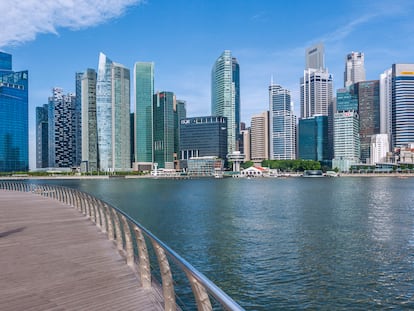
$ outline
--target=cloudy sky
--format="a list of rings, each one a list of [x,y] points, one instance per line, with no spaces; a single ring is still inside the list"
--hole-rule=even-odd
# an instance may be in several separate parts
[[[0,11],[2,15],[2,29],[0,33],[0,50],[12,54],[14,71],[29,69],[30,83],[30,112],[31,141],[34,142],[34,107],[45,104],[54,86],[63,87],[65,92],[74,92],[75,72],[97,67],[99,52],[103,52],[114,61],[131,68],[136,61],[155,61],[155,90],[173,91],[179,99],[187,100],[187,116],[210,115],[210,74],[213,63],[223,50],[230,49],[239,62],[241,73],[241,119],[249,125],[251,116],[268,109],[268,98],[267,89],[272,75],[275,82],[291,90],[297,115],[299,112],[299,78],[303,74],[305,48],[319,42],[324,42],[326,67],[334,76],[335,89],[342,87],[345,55],[352,51],[364,51],[367,79],[378,79],[378,75],[395,63],[414,63],[414,1],[408,0],[319,0],[310,1],[300,0],[278,1],[264,0],[177,0],[173,1],[161,0],[27,0],[23,1],[0,0]],[[34,148],[31,142],[31,168],[34,161]]]

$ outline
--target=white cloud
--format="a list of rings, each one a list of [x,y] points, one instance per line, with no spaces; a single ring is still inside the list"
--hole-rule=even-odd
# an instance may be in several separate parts
[[[47,33],[52,33],[57,34],[59,28],[67,28],[75,30],[98,25],[108,20],[122,15],[128,7],[144,2],[140,0],[47,0],[40,1],[38,0],[26,0],[22,1],[10,0],[0,0],[0,12],[2,12],[2,28],[0,34],[0,47],[19,44],[36,39],[36,34]]]

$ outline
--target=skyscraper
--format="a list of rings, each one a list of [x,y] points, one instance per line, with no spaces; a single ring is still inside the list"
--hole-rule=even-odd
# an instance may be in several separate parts
[[[12,58],[11,54],[0,52],[0,172],[24,171],[28,171],[29,167],[28,136],[28,71],[16,72],[12,71]]]
[[[130,134],[130,70],[120,64],[113,62],[102,53],[100,52],[97,77],[97,115],[99,166],[100,170],[109,171],[120,171],[131,169]]]
[[[325,70],[325,58],[324,47],[323,43],[319,43],[306,49],[305,56],[305,61],[306,65],[305,69],[311,69],[309,68],[320,70]]]
[[[325,162],[331,159],[329,158],[328,139],[328,116],[316,115],[309,118],[299,120],[299,128],[298,149],[299,159],[307,160],[311,160]]]
[[[134,89],[135,107],[134,130],[135,135],[134,156],[135,165],[138,170],[151,170],[153,161],[153,107],[154,85],[154,63],[150,62],[137,62],[134,66]]]
[[[87,69],[81,77],[81,90],[80,95],[81,99],[82,129],[82,145],[81,149],[83,169],[87,172],[91,172],[98,171],[98,144],[96,100],[96,95],[97,75],[95,69]]]
[[[46,168],[49,166],[48,161],[48,105],[46,104],[41,107],[36,107],[36,168]]]
[[[280,85],[273,84],[269,86],[269,109],[270,113],[269,117],[270,145],[270,159],[275,160],[296,159],[296,117],[293,113],[291,102],[291,98],[290,91],[281,87]]]
[[[74,120],[75,132],[75,164],[78,168],[80,166],[82,158],[82,121],[81,116],[82,116],[81,93],[81,81],[83,74],[82,72],[77,72],[75,75],[75,89],[76,87],[75,94]]]
[[[361,81],[365,81],[366,79],[364,63],[364,53],[360,52],[352,52],[347,55],[345,60],[344,83],[344,87],[348,87],[353,84]]]
[[[269,114],[267,110],[265,112],[252,116],[251,120],[250,141],[251,151],[250,149],[251,156],[251,160],[256,163],[260,164],[264,160],[269,160]]]
[[[392,128],[391,126],[392,122],[391,118],[392,112],[391,114],[392,102],[392,68],[385,70],[380,76],[380,132],[384,134],[389,134],[389,141],[391,136]]]
[[[414,142],[414,64],[392,64],[392,92],[391,115],[391,138],[393,147],[401,147]]]
[[[49,167],[62,168],[69,168],[77,166],[76,159],[76,121],[75,114],[76,96],[70,93],[66,95],[62,93],[64,89],[55,87],[52,91],[53,93],[51,97],[49,97],[48,110],[48,127],[49,133],[48,137],[49,151]]]
[[[237,140],[239,139],[240,113],[240,84],[239,79],[240,75],[239,68],[236,58],[232,57],[231,51],[225,50],[216,61],[212,69],[211,90],[211,111],[213,116],[223,116],[227,118],[228,124],[228,153],[238,150]]]

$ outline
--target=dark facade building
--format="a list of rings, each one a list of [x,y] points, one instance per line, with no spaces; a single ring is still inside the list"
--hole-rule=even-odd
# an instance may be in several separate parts
[[[6,53],[0,52],[0,172],[28,171],[29,167],[28,136],[28,71],[16,72],[12,71],[12,56]]]
[[[203,117],[197,117],[181,119],[180,126],[180,160],[187,160],[193,157],[199,157],[212,156],[220,158],[224,160],[226,159],[227,151],[227,118],[219,116],[205,116]]]
[[[36,168],[48,168],[48,106],[47,104],[40,107],[36,107]]]
[[[306,160],[313,160],[322,162],[326,163],[330,160],[329,156],[328,137],[328,116],[320,116],[316,116],[299,120],[299,147],[298,149],[299,159]]]

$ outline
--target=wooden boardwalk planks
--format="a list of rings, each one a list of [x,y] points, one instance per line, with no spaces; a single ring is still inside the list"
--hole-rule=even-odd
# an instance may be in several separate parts
[[[74,209],[54,200],[29,193],[6,191],[0,190],[0,311],[15,310],[163,310],[159,294],[153,289],[142,289],[136,275],[126,264],[113,242],[108,240],[92,222]]]

